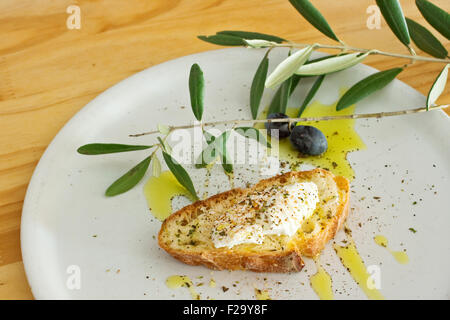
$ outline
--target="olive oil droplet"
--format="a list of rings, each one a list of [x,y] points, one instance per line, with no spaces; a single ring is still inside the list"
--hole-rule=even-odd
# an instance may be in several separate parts
[[[257,300],[271,300],[268,290],[262,290],[255,288],[255,296]]]

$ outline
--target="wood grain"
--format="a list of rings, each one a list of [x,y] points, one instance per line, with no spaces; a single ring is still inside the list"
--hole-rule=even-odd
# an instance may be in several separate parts
[[[219,48],[195,39],[197,35],[228,29],[256,31],[275,34],[293,41],[331,43],[303,19],[286,1],[280,0],[188,0],[140,0],[55,1],[45,0],[2,0],[0,7],[0,131],[0,299],[27,299],[32,297],[26,281],[21,260],[19,236],[21,210],[28,182],[41,155],[54,136],[73,115],[98,94],[119,81],[150,66],[175,58],[201,51]],[[381,29],[369,30],[366,26],[367,14],[366,9],[376,1],[368,0],[348,1],[314,0],[314,4],[320,9],[340,38],[352,46],[378,49],[392,52],[407,53],[382,20]],[[399,78],[425,95],[443,65],[430,63],[415,63]],[[75,3],[81,7],[81,30],[69,30],[66,26],[66,7]],[[405,61],[374,56],[367,63],[380,70],[400,65]],[[402,0],[405,15],[429,27],[415,7],[413,0]],[[449,12],[450,2],[446,0],[432,0],[436,4]],[[450,91],[448,88],[438,102],[449,103]],[[438,37],[449,50],[449,42],[437,33]]]

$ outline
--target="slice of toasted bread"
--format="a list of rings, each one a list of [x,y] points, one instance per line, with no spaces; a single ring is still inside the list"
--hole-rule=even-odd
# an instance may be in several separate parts
[[[301,256],[313,257],[319,254],[329,240],[333,238],[344,222],[348,213],[349,191],[349,181],[343,177],[335,176],[328,171],[321,169],[315,169],[310,171],[292,172],[262,180],[252,187],[247,189],[236,188],[189,205],[174,213],[163,222],[158,239],[160,246],[175,258],[189,265],[203,265],[209,268],[219,270],[248,270],[258,272],[289,272],[300,271],[304,265]],[[262,244],[240,244],[230,248],[216,248],[211,238],[213,215],[241,201],[249,193],[261,190],[274,185],[283,185],[308,181],[314,182],[318,186],[319,196],[319,201],[314,212],[308,219],[304,221],[295,235],[291,237],[283,235],[266,235]]]

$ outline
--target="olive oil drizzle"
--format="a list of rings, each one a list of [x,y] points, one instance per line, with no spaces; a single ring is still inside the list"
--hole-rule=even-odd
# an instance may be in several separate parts
[[[317,270],[315,274],[310,277],[310,282],[311,286],[321,300],[333,300],[334,298],[332,286],[332,280],[330,276],[324,269],[321,265],[319,259],[318,255],[314,260]]]
[[[188,289],[191,295],[192,299],[196,300],[200,300],[200,296],[196,291],[194,288],[193,284],[189,277],[186,276],[174,275],[169,277],[166,280],[166,284],[168,288],[173,289],[177,289],[181,287],[184,287]]]
[[[389,251],[398,263],[402,264],[406,264],[409,262],[409,258],[405,251],[394,251],[388,248],[388,242],[387,238],[381,235],[378,235],[374,237],[374,239],[375,243]]]
[[[353,181],[355,174],[353,169],[347,158],[347,153],[365,149],[366,146],[355,130],[355,119],[346,119],[344,120],[339,120],[308,122],[303,122],[297,124],[314,126],[323,132],[327,139],[328,143],[328,149],[321,156],[311,156],[303,155],[293,148],[289,138],[278,140],[277,143],[270,139],[272,146],[276,148],[278,143],[279,160],[289,162],[293,170],[299,170],[301,165],[306,164],[330,170],[336,175],[341,175]],[[336,111],[336,102],[329,105],[322,104],[318,101],[315,101],[304,111],[303,116],[308,117],[313,117],[341,115],[349,115],[354,113],[355,104],[341,111]],[[287,108],[286,114],[291,117],[295,117],[298,110],[297,108]],[[266,109],[257,119],[266,119],[268,110]],[[264,129],[264,124],[258,124],[254,126],[260,129]],[[341,88],[341,96],[346,91]]]
[[[147,200],[148,207],[150,208],[152,214],[161,221],[168,217],[172,212],[172,199],[177,196],[186,196],[189,200],[194,201],[192,195],[178,182],[173,174],[169,171],[164,171],[157,177],[151,177],[144,186],[144,194]]]
[[[384,300],[384,297],[378,289],[371,286],[373,283],[371,276],[368,272],[362,259],[357,250],[353,239],[349,236],[349,242],[347,246],[341,246],[334,243],[334,248],[342,263],[347,270],[369,299],[374,300]]]

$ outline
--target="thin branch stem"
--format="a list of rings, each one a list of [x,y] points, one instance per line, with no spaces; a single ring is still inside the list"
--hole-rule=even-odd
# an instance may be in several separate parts
[[[374,118],[380,118],[394,116],[411,114],[416,113],[427,112],[427,108],[420,108],[388,112],[372,113],[362,114],[342,115],[334,116],[312,117],[289,118],[277,119],[268,119],[246,120],[230,120],[210,122],[190,124],[191,125],[173,126],[169,126],[171,132],[178,129],[187,129],[197,127],[215,126],[216,125],[231,124],[235,125],[246,124],[286,122],[310,122],[319,121],[340,120],[351,119]],[[128,135],[131,137],[138,137],[158,133],[160,132],[157,130],[147,132]],[[450,106],[448,103],[447,105],[441,105],[430,107],[428,111],[439,110]]]
[[[371,51],[371,54],[375,54],[399,58],[412,60],[413,61],[423,61],[439,63],[446,63],[446,64],[450,63],[450,59],[442,59],[430,57],[426,57],[417,55],[406,55],[386,52],[375,49],[369,49],[359,48],[342,45],[334,45],[314,44],[315,48],[322,49],[334,49],[338,50],[351,51],[365,53]],[[277,47],[300,48],[310,46],[311,44],[294,43],[290,42],[292,43],[272,44],[271,47]]]

